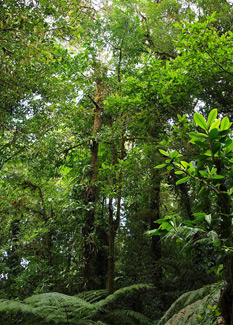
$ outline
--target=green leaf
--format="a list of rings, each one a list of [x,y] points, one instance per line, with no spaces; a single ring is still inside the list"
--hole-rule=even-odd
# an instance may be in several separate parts
[[[204,155],[207,156],[211,157],[211,151],[210,150],[206,150],[208,151],[204,152]]]
[[[185,173],[182,171],[176,171],[175,174],[180,175]]]
[[[186,168],[190,165],[185,161],[181,161],[181,165]]]
[[[167,166],[167,164],[162,164],[155,166],[155,168],[159,169]]]
[[[180,152],[174,151],[173,151],[170,155],[171,158],[173,159],[177,157],[181,157],[182,155],[178,153]]]
[[[165,151],[161,149],[159,149],[160,153],[164,155],[169,157],[169,154]]]
[[[204,213],[194,213],[193,215],[200,218],[204,218],[206,214]]]
[[[230,128],[231,124],[228,117],[226,115],[226,118],[225,116],[221,122],[221,126],[220,129],[221,131],[226,130],[228,130]]]
[[[151,230],[146,232],[147,234],[151,236],[165,235],[169,232],[167,230],[163,229],[157,229],[155,230]]]
[[[196,138],[192,138],[189,142],[193,144],[197,144],[198,145],[200,141],[198,138],[194,139]]]
[[[211,171],[211,175],[213,175],[217,172],[217,168],[213,168]]]
[[[213,109],[213,111],[212,109],[208,116],[207,127],[209,128],[215,120],[217,116],[217,109]]]
[[[203,129],[207,131],[208,128],[207,125],[206,121],[202,115],[198,113],[195,113],[194,115],[194,119],[195,123]]]
[[[168,218],[167,216],[164,218],[158,219],[153,222],[156,223],[161,224],[165,222],[168,222],[166,221],[171,219],[170,215]]]
[[[215,121],[215,123],[214,121],[210,127],[209,131],[215,128],[217,128],[218,129],[220,124],[220,120],[219,119]]]
[[[172,228],[171,224],[167,222],[163,222],[161,225],[161,228],[165,230],[168,230]]]
[[[225,154],[227,154],[231,151],[233,150],[233,141],[230,142],[232,143],[230,143],[225,147],[224,148]]]
[[[186,182],[190,179],[190,176],[186,176],[188,177],[185,177],[181,179],[176,182],[176,185],[179,185]]]
[[[198,193],[198,195],[200,195],[205,191],[206,187],[207,186],[202,186],[202,187]]]
[[[220,130],[219,132],[219,136],[224,137],[227,135],[228,135],[229,131],[230,130]]]
[[[199,172],[201,176],[205,177],[206,178],[210,177],[209,176],[209,175],[206,171],[200,170]]]
[[[225,177],[222,175],[212,175],[212,179],[222,179]]]
[[[198,139],[202,138],[206,138],[209,137],[205,134],[204,133],[190,132],[189,135],[191,138],[198,138]]]
[[[221,143],[219,142],[217,142],[213,144],[212,147],[213,154],[215,154],[221,147]]]
[[[209,137],[212,142],[217,136],[219,132],[218,129],[214,128],[213,130],[212,128],[209,134]]]

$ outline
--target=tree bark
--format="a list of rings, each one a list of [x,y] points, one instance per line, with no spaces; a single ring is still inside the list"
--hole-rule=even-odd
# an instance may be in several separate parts
[[[156,229],[157,229],[159,225],[154,222],[159,219],[160,219],[160,186],[161,180],[160,175],[158,169],[153,172],[152,180],[152,184],[150,196],[150,207],[151,211],[150,226],[151,230]],[[161,251],[160,236],[152,236],[152,254],[155,261],[158,261],[161,257]]]
[[[95,212],[95,207],[98,197],[98,187],[96,183],[98,179],[98,155],[99,147],[98,134],[101,128],[102,98],[102,82],[100,78],[96,79],[97,94],[95,100],[94,100],[89,96],[94,105],[94,118],[93,125],[92,138],[90,148],[91,155],[90,162],[90,178],[89,185],[86,189],[84,195],[84,201],[87,208],[85,212],[85,224],[82,230],[83,244],[83,264],[84,262],[83,273],[84,277],[86,280],[86,288],[90,290],[95,288],[95,284],[94,273],[96,252],[93,235],[94,230]]]
[[[160,225],[155,223],[156,220],[160,219],[160,193],[161,179],[160,175],[159,170],[154,169],[153,172],[151,182],[152,180],[152,185],[150,191],[151,191],[149,195],[150,199],[150,208],[151,212],[150,217],[150,229],[153,230],[158,228],[159,226]],[[162,256],[161,244],[161,240],[160,236],[156,235],[151,237],[151,255],[153,260],[154,266],[154,270],[153,274],[154,282],[157,288],[160,289],[162,288],[162,270],[161,266],[159,262]]]
[[[117,182],[119,183],[118,188],[117,199],[116,216],[114,220],[113,201],[112,197],[109,200],[109,251],[108,274],[108,293],[111,294],[114,292],[115,283],[114,279],[115,269],[115,239],[120,223],[121,200],[122,194],[122,172],[120,171],[119,177],[118,181],[115,176],[113,180],[113,184],[114,186]],[[114,141],[112,144],[113,156],[113,167],[114,165],[115,167],[118,162],[118,156],[116,148]],[[124,140],[122,134],[121,136],[120,153],[119,158],[122,159],[124,158]]]

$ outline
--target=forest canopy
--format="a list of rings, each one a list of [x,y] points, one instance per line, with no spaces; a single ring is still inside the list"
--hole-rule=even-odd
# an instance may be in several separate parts
[[[0,251],[0,324],[213,324],[219,321],[233,325],[232,223],[233,161],[232,123],[233,119],[233,64],[232,1],[220,0],[82,0],[2,0],[0,4]],[[187,312],[181,320],[178,313],[183,307]]]

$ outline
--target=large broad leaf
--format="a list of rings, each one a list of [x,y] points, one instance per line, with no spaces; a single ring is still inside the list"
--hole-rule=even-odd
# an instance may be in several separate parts
[[[212,142],[217,136],[219,132],[218,129],[214,128],[212,129],[211,130],[209,134],[209,137]]]
[[[224,130],[228,130],[230,128],[231,124],[228,117],[224,117],[222,121],[221,122],[221,128],[220,126],[221,131]]]
[[[164,230],[168,230],[172,228],[172,225],[168,222],[164,222],[161,224],[161,228]]]
[[[207,125],[205,118],[200,114],[199,113],[195,113],[194,115],[194,119],[195,123],[203,129],[207,131],[208,128]]]
[[[231,143],[230,141],[225,147],[224,150],[226,154],[233,150],[233,142],[231,139]]]
[[[217,142],[213,144],[212,147],[213,154],[215,154],[221,147],[221,143],[219,142]]]
[[[209,128],[215,120],[217,116],[217,109],[213,109],[209,114],[208,116],[207,127]]]
[[[215,128],[217,128],[218,129],[220,124],[220,120],[219,119],[215,121],[211,124],[209,131],[210,130],[211,130]]]

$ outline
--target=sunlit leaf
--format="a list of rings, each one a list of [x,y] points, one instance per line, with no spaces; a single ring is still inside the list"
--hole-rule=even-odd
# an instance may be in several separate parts
[[[176,171],[175,174],[180,175],[185,173],[182,171]]]
[[[220,123],[220,119],[219,119],[215,121],[211,124],[209,131],[215,128],[217,128],[218,130]]]
[[[159,165],[158,165],[154,168],[160,169],[168,165],[166,164],[161,164]]]
[[[221,122],[220,130],[222,131],[224,130],[228,130],[230,128],[231,124],[228,117],[227,116],[223,118]]]
[[[222,179],[225,177],[222,175],[212,175],[212,179]]]
[[[169,154],[165,151],[163,149],[159,149],[160,153],[166,156],[169,156]]]
[[[205,118],[199,113],[195,113],[194,115],[194,119],[195,123],[203,129],[207,131],[208,128],[207,125]]]
[[[217,109],[214,109],[209,113],[208,118],[207,124],[208,128],[210,127],[217,117]]]
[[[181,179],[176,182],[176,185],[179,185],[187,182],[190,178],[190,176],[186,176],[188,177],[185,177]]]

